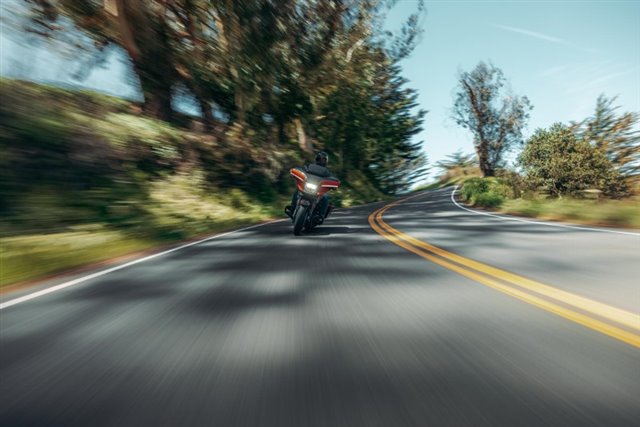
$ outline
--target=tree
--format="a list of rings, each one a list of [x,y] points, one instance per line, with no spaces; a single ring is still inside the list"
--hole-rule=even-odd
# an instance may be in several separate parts
[[[478,164],[475,154],[471,153],[466,155],[462,150],[459,150],[454,153],[448,155],[446,159],[436,163],[436,166],[441,170],[441,174],[438,179],[443,182],[448,181],[452,178],[463,176],[476,175],[479,173]]]
[[[501,70],[490,63],[480,62],[472,72],[461,72],[458,77],[459,87],[454,99],[453,117],[458,125],[470,130],[473,135],[473,140],[480,168],[484,176],[494,176],[496,170],[503,165],[503,157],[514,145],[522,143],[522,131],[529,116],[529,112],[532,108],[527,96],[517,96],[504,90],[506,81]]]
[[[397,0],[99,0],[26,0],[33,10],[32,20],[41,35],[77,36],[96,44],[98,55],[109,46],[119,46],[129,55],[144,97],[144,112],[164,120],[171,120],[172,96],[176,93],[191,95],[200,107],[204,121],[229,143],[264,150],[274,139],[283,145],[296,140],[303,155],[321,148],[330,151],[338,172],[353,172],[366,177],[373,186],[386,193],[402,191],[425,172],[426,158],[419,143],[411,140],[421,129],[424,112],[417,108],[416,91],[406,88],[398,62],[409,55],[421,36],[420,16],[425,11],[423,0],[418,0],[416,10],[401,27],[396,35],[383,30],[381,23],[387,11]]]
[[[49,38],[57,31],[68,30],[67,26],[55,24],[67,18],[92,39],[99,51],[105,52],[107,47],[112,44],[122,47],[131,59],[134,71],[139,80],[142,94],[144,98],[144,110],[149,114],[165,120],[170,119],[172,114],[171,104],[172,90],[178,78],[176,63],[177,46],[174,42],[176,34],[170,18],[170,9],[150,0],[133,1],[121,0],[92,1],[78,0],[27,0],[31,5],[33,22],[36,26],[33,30]]]
[[[634,112],[616,113],[620,106],[612,106],[617,97],[608,98],[602,93],[597,100],[594,114],[581,122],[572,124],[578,137],[588,142],[604,152],[621,174],[627,177],[637,177],[640,173],[640,130],[639,126],[640,120],[640,115]]]
[[[435,165],[444,171],[455,169],[463,169],[474,166],[477,166],[478,162],[474,154],[465,154],[460,148],[459,150],[447,156],[448,159],[437,162]]]
[[[519,161],[526,175],[526,179],[533,185],[546,187],[554,196],[561,197],[566,194],[574,194],[581,190],[592,188],[600,189],[610,194],[619,191],[620,179],[619,174],[603,152],[586,141],[578,138],[569,127],[557,123],[547,130],[539,128],[526,143],[522,152],[519,157]]]
[[[356,171],[363,172],[373,186],[384,194],[395,194],[406,190],[426,173],[427,160],[422,150],[422,142],[412,140],[421,131],[425,111],[417,109],[417,91],[404,87],[406,80],[400,76],[400,68],[383,55],[377,61],[368,61],[369,70],[350,81],[343,81],[340,87],[323,103],[321,111],[323,119],[317,124],[319,139],[324,142],[327,149],[336,155],[336,171],[343,176]],[[382,55],[382,50],[367,47],[365,51],[372,55]]]

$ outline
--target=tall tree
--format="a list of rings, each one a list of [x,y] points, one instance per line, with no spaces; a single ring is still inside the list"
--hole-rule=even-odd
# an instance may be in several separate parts
[[[460,72],[458,79],[458,90],[455,95],[453,111],[453,117],[459,125],[471,131],[473,135],[474,144],[480,168],[484,176],[493,176],[496,170],[503,165],[504,156],[514,145],[522,143],[522,131],[529,117],[529,112],[532,108],[527,96],[517,96],[505,90],[506,80],[501,70],[490,63],[481,62],[471,72]]]
[[[608,98],[602,93],[597,100],[594,114],[580,123],[573,123],[572,126],[579,138],[583,139],[604,152],[621,174],[627,177],[637,177],[640,173],[640,114],[633,112],[617,113],[620,107],[613,105],[618,97]]]
[[[117,0],[91,1],[69,0],[27,0],[34,10],[34,22],[45,33],[57,31],[55,22],[71,23],[99,46],[120,45],[130,57],[143,92],[145,111],[162,119],[170,119],[172,94],[177,90],[190,92],[197,102],[207,123],[211,125],[215,117],[224,117],[225,140],[262,145],[276,134],[283,144],[294,138],[302,152],[311,152],[315,148],[326,148],[334,154],[341,171],[356,171],[366,175],[375,186],[387,194],[402,191],[423,173],[426,162],[420,143],[411,140],[421,128],[424,112],[418,110],[415,91],[406,88],[397,62],[409,55],[420,38],[424,4],[422,0],[396,35],[383,31],[381,21],[394,0]]]
[[[322,119],[318,124],[319,138],[324,141],[327,149],[337,156],[337,172],[345,177],[354,172],[362,172],[374,187],[386,194],[395,194],[406,190],[417,180],[426,174],[427,159],[422,149],[422,142],[412,140],[422,129],[423,118],[426,112],[417,108],[417,91],[404,87],[407,81],[400,76],[400,68],[385,57],[381,50],[366,48],[370,55],[377,56],[378,61],[369,61],[370,69],[351,81],[344,81],[337,91],[326,99],[322,109]]]

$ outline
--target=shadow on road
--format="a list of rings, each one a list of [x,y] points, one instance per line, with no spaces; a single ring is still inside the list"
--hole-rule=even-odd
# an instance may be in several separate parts
[[[355,232],[355,230],[349,227],[325,226],[320,226],[309,231],[303,234],[306,236],[324,236],[336,234],[347,234]]]

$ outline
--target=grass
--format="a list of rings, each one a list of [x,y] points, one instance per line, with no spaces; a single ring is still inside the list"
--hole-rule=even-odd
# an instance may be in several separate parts
[[[505,201],[499,210],[504,213],[558,221],[568,221],[583,224],[600,226],[633,228],[640,229],[640,200],[587,200],[567,198],[563,199],[517,199]]]
[[[190,234],[146,236],[128,233],[124,231],[105,229],[100,223],[83,227],[87,230],[83,230],[46,234],[37,234],[6,237],[0,238],[0,271],[0,287],[34,279],[80,266],[110,259],[181,240],[178,236],[193,237],[198,234]],[[205,230],[209,233],[223,231],[249,224],[263,218],[257,217],[253,219],[240,217],[211,223]]]
[[[148,184],[148,196],[145,200],[129,199],[120,200],[110,205],[110,219],[117,218],[117,222],[107,222],[79,223],[65,227],[60,231],[11,233],[6,230],[0,237],[0,287],[37,278],[87,264],[101,261],[166,244],[192,238],[200,235],[222,231],[261,221],[274,216],[285,203],[279,200],[270,205],[257,204],[250,196],[239,190],[208,192],[204,189],[205,184],[200,173],[196,170],[188,174],[175,174]],[[69,213],[68,209],[54,204],[43,209],[41,222],[52,223],[55,217]]]
[[[617,200],[613,199],[603,199],[595,200],[591,199],[573,198],[552,199],[543,197],[534,193],[525,198],[514,198],[515,191],[508,184],[505,178],[472,178],[465,181],[460,191],[461,199],[473,206],[497,210],[504,213],[557,221],[565,221],[589,225],[640,229],[640,200],[637,198]]]
[[[267,157],[262,148],[248,144],[222,144],[214,134],[199,132],[197,127],[166,123],[141,115],[135,103],[93,92],[70,90],[32,83],[0,78],[0,117],[0,286],[31,280],[87,264],[105,260],[158,246],[253,223],[278,215],[290,196],[293,186],[277,186],[276,177],[290,165],[299,163],[295,150],[280,146],[279,151],[269,150],[269,164],[259,162]]]

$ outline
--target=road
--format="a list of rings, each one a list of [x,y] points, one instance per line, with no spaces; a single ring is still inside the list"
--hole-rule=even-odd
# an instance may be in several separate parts
[[[236,232],[141,262],[10,306],[5,303],[20,295],[4,295],[0,319],[0,425],[109,426],[497,426],[596,426],[637,426],[640,415],[639,285],[640,237],[503,220],[464,211],[453,204],[449,189],[423,193],[386,209],[377,220],[373,213],[384,203],[337,211],[326,225],[305,236],[293,238],[290,222],[278,222]]]

